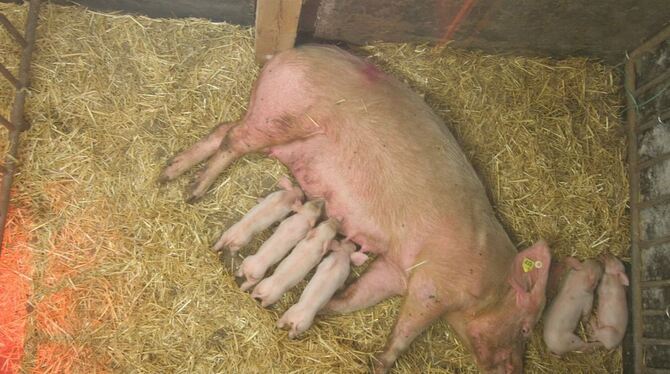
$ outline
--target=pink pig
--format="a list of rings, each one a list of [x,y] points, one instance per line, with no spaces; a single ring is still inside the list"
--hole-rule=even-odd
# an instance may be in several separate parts
[[[597,323],[592,321],[591,328],[591,338],[600,342],[606,349],[610,350],[618,346],[621,342],[624,336],[628,320],[628,311],[625,287],[629,285],[629,280],[625,272],[624,266],[618,259],[611,255],[603,256],[603,260],[605,267],[605,271],[598,289],[598,298]]]
[[[306,236],[308,232],[315,224],[318,218],[321,216],[323,207],[323,200],[312,200],[297,208],[297,213],[282,222],[273,234],[259,249],[256,254],[247,256],[242,263],[236,275],[239,277],[245,276],[246,280],[240,287],[244,292],[259,282],[265,274],[268,268],[280,261],[301,240]]]
[[[224,232],[213,248],[216,251],[222,251],[225,247],[232,253],[236,252],[241,248],[247,245],[256,234],[266,229],[274,223],[286,217],[291,211],[294,205],[301,202],[304,196],[302,191],[299,187],[293,186],[287,178],[283,178],[278,182],[282,190],[271,193],[250,210],[243,218]]]
[[[583,342],[574,332],[580,320],[586,321],[590,315],[593,306],[594,292],[603,271],[602,266],[595,260],[585,260],[582,264],[576,258],[569,257],[564,262],[572,268],[566,275],[559,292],[546,311],[544,318],[544,341],[550,351],[555,354],[562,355],[571,351],[585,351],[595,348],[596,344]]]
[[[443,316],[473,355],[481,370],[496,373],[522,373],[525,345],[545,305],[545,290],[551,257],[548,245],[543,240],[519,253],[498,220],[488,199],[485,188],[449,130],[418,95],[396,79],[385,74],[369,62],[335,47],[308,45],[278,53],[267,62],[254,85],[247,113],[238,121],[221,124],[206,137],[176,157],[163,172],[161,180],[171,180],[199,162],[209,160],[191,188],[189,201],[202,197],[221,172],[236,159],[249,152],[260,152],[278,159],[288,167],[308,197],[325,199],[327,216],[341,219],[341,233],[366,251],[378,255],[360,278],[326,305],[322,312],[346,313],[372,306],[389,297],[401,295],[405,298],[386,345],[373,364],[376,372],[387,372],[395,361],[429,325]],[[525,260],[544,265],[525,271],[522,267]]]
[[[265,307],[275,303],[285,292],[300,282],[309,272],[313,268],[317,265],[329,247],[331,241],[335,236],[339,227],[338,220],[331,218],[320,224],[309,232],[307,236],[295,247],[289,256],[282,261],[276,269],[273,275],[260,282],[254,289],[252,297],[261,300],[261,305]]]
[[[277,323],[278,328],[289,328],[288,338],[295,338],[310,327],[316,314],[331,298],[344,283],[349,275],[351,262],[358,266],[367,260],[367,256],[359,252],[355,252],[356,248],[354,244],[348,241],[342,242],[333,241],[331,245],[332,252],[319,264],[315,273],[301,295],[299,302],[288,309]]]

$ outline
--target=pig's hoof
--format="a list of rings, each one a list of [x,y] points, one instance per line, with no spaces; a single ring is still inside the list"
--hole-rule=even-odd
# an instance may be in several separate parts
[[[185,199],[186,203],[189,204],[194,204],[198,202],[202,197],[202,196],[195,195],[195,194],[191,192]]]
[[[382,359],[379,355],[372,358],[371,367],[371,372],[375,374],[384,374],[388,372],[390,368],[390,366],[385,363],[383,357]]]
[[[164,173],[163,173],[158,177],[157,182],[158,184],[163,185],[164,185],[172,179]]]

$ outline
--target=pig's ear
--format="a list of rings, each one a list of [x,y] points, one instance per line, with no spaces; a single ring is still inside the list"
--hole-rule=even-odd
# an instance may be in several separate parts
[[[583,265],[579,260],[573,257],[569,256],[570,257],[567,257],[563,260],[566,265],[573,269],[578,270],[582,269]]]
[[[618,275],[620,282],[625,286],[629,286],[630,284],[630,282],[628,276],[623,272],[619,272]]]
[[[351,262],[356,266],[360,266],[368,260],[368,256],[365,254],[361,252],[353,252],[350,256]]]
[[[545,299],[545,294],[549,270],[551,263],[551,256],[549,248],[547,244],[544,240],[540,240],[532,246],[518,253],[513,260],[509,282],[515,292],[517,305],[524,309],[533,305],[539,305],[543,303]]]
[[[290,190],[293,188],[293,184],[292,183],[286,176],[283,176],[279,179],[278,184],[282,189],[286,190]]]

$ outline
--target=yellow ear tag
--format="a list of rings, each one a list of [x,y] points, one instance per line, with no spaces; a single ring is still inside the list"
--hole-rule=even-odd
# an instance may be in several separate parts
[[[522,267],[523,271],[527,273],[528,272],[532,270],[536,265],[534,261],[528,258],[524,258],[522,262]]]

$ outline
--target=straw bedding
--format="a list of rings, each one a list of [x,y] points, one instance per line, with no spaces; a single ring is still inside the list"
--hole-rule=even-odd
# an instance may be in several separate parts
[[[192,174],[162,188],[155,181],[167,158],[207,133],[215,123],[241,117],[258,70],[253,63],[253,30],[199,20],[161,20],[96,13],[79,8],[47,5],[42,10],[28,116],[34,127],[23,138],[20,169],[15,182],[10,232],[23,231],[23,245],[30,248],[32,270],[18,267],[31,282],[24,356],[13,360],[25,370],[49,373],[142,372],[364,372],[371,355],[382,348],[396,315],[399,299],[389,300],[373,308],[345,316],[322,318],[300,340],[290,341],[274,322],[298,295],[304,282],[273,309],[265,310],[234,285],[233,278],[208,248],[219,233],[255,204],[255,198],[271,192],[285,168],[275,161],[252,154],[238,161],[220,178],[202,203],[187,205],[182,194]],[[606,251],[626,258],[628,246],[627,186],[623,156],[624,141],[620,115],[619,78],[613,68],[579,58],[560,61],[537,58],[506,57],[404,44],[380,44],[357,49],[391,73],[408,82],[448,122],[486,184],[500,218],[520,248],[543,236],[549,241],[556,256],[591,257]],[[398,362],[395,372],[476,372],[475,366],[443,322],[429,329]],[[549,356],[536,333],[526,356],[529,373],[612,372],[620,367],[620,351],[569,355],[562,360]],[[0,56],[12,70],[17,66],[16,48],[5,33],[0,33]],[[14,20],[23,20],[28,7],[2,4],[0,9]],[[8,116],[11,91],[6,82],[0,81],[0,110]],[[2,260],[23,247],[12,239]],[[250,250],[258,248],[260,237]]]

